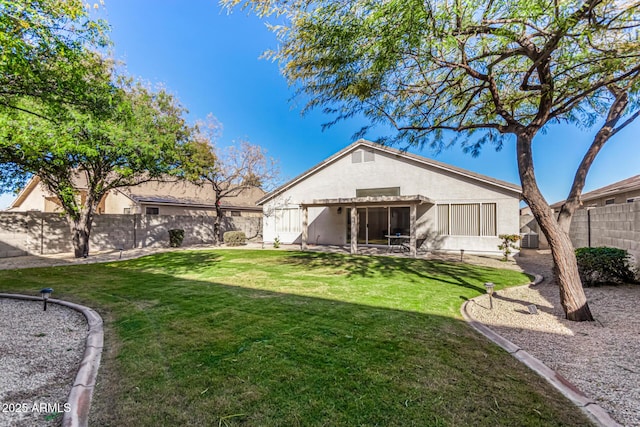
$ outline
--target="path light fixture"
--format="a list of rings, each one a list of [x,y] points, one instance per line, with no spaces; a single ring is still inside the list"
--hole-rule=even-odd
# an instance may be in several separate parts
[[[491,282],[486,282],[484,285],[489,296],[490,305],[490,309],[493,309],[492,297],[494,290],[495,285]]]
[[[460,249],[460,262],[463,262],[464,250],[465,249]]]
[[[44,304],[44,308],[43,311],[46,311],[47,309],[47,301],[51,295],[51,294],[53,291],[53,289],[51,288],[45,288],[41,290],[40,293],[43,299]]]

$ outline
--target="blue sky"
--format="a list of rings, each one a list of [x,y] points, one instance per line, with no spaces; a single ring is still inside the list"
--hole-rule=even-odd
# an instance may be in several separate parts
[[[292,178],[353,142],[351,137],[364,123],[362,119],[348,120],[322,132],[321,125],[331,119],[318,110],[301,116],[304,99],[292,100],[293,91],[281,75],[277,64],[259,57],[265,50],[277,48],[275,37],[265,26],[265,22],[240,10],[228,14],[213,0],[170,1],[166,0],[105,0],[105,5],[98,13],[112,25],[113,57],[125,62],[128,74],[154,83],[161,84],[175,94],[189,111],[189,119],[195,121],[213,113],[223,125],[222,146],[244,138],[267,149],[269,155],[279,160],[284,179]],[[593,131],[582,131],[571,125],[555,125],[534,141],[534,155],[538,182],[547,201],[553,202],[564,199],[570,187],[575,170],[592,137]],[[638,144],[640,140],[640,119],[608,143],[595,161],[587,179],[586,191],[597,188],[640,173]],[[500,153],[488,146],[477,159],[463,153],[460,147],[456,146],[438,154],[426,149],[422,151],[412,150],[418,154],[500,179],[519,184],[515,152],[515,142],[512,138]],[[0,195],[0,209],[8,207],[13,195]]]

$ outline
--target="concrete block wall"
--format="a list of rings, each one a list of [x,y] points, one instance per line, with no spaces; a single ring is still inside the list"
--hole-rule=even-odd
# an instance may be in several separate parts
[[[25,255],[27,253],[28,241],[28,229],[29,215],[26,213],[21,213],[9,214],[0,212],[0,258]]]
[[[575,248],[589,246],[589,239],[591,247],[607,246],[625,249],[635,258],[636,262],[640,264],[640,201],[594,208],[588,210],[579,210],[574,215],[570,230],[570,236]]]
[[[169,245],[169,230],[175,228],[185,230],[184,246],[213,243],[214,239],[213,233],[215,217],[207,216],[131,215],[104,214],[95,216],[91,234],[90,251],[97,251],[151,247],[165,247]],[[64,216],[57,213],[24,212],[0,212],[0,258],[32,254],[36,255],[72,252],[71,231]],[[249,239],[262,238],[262,219],[258,217],[224,217],[221,223],[222,231],[237,230],[244,231]]]

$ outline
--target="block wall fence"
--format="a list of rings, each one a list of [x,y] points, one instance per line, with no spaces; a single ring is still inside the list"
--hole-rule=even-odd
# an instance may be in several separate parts
[[[640,200],[632,203],[619,204],[580,210],[575,212],[570,229],[570,236],[574,247],[596,247],[603,246],[614,247],[627,250],[635,259],[637,264],[640,264]]]
[[[169,235],[168,230],[176,228],[185,230],[183,246],[213,243],[214,216],[128,215],[102,214],[96,215],[93,223],[90,242],[90,251],[98,251],[152,247],[165,247],[169,245]],[[72,252],[70,229],[64,216],[57,213],[23,212],[0,212],[0,258],[30,254],[37,255]],[[249,239],[262,239],[262,217],[223,217],[221,224],[222,231],[243,230]]]

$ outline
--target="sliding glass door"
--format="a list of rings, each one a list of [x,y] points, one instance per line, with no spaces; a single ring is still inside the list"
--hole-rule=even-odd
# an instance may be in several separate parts
[[[358,210],[358,233],[357,240],[358,244],[389,245],[389,235],[401,235],[408,236],[410,233],[410,212],[409,207],[360,207]],[[350,209],[347,209],[347,227],[346,232],[348,244],[351,240],[351,216]]]

